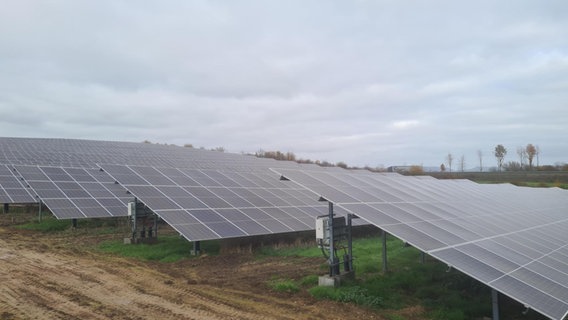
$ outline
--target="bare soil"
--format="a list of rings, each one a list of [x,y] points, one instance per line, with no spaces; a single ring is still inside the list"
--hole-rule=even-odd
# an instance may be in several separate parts
[[[385,319],[375,311],[349,304],[316,300],[304,289],[297,293],[284,293],[271,290],[267,283],[275,278],[298,279],[311,274],[321,274],[322,259],[312,258],[285,258],[277,257],[259,258],[249,254],[223,254],[216,256],[203,256],[174,263],[147,262],[98,252],[92,248],[99,241],[104,240],[105,236],[93,233],[45,233],[20,230],[3,222],[0,227],[0,319],[273,319]],[[419,319],[423,311],[415,308],[395,312],[411,319]]]

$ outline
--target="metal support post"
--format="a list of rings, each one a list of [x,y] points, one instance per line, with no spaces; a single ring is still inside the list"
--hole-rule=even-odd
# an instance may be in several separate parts
[[[387,237],[387,233],[385,230],[381,230],[382,244],[382,272],[385,273],[388,271],[387,258],[387,243],[386,241]]]
[[[77,220],[78,219],[74,218],[72,220],[72,226],[73,228],[77,228]]]
[[[492,289],[492,319],[495,320],[499,320],[500,318],[499,313],[500,315],[499,308],[499,292],[494,289]]]
[[[422,250],[420,253],[420,258],[419,262],[422,264],[426,263],[425,262],[425,254]]]
[[[43,202],[39,201],[38,217],[38,221],[41,222],[42,222],[42,203]]]
[[[329,201],[328,204],[329,216],[328,220],[329,240],[329,256],[330,276],[332,277],[337,275],[335,266],[336,264],[335,252],[334,243],[334,236],[333,219],[334,215],[333,210],[333,203]]]
[[[154,236],[157,240],[158,234],[158,222],[159,216],[156,214],[154,214]]]
[[[133,209],[131,213],[132,225],[132,240],[135,244],[136,239],[138,238],[137,231],[137,198],[134,198],[134,204]]]
[[[200,241],[194,241],[193,244],[193,249],[191,253],[192,255],[197,256],[200,254]]]
[[[5,214],[9,213],[9,205],[8,203],[4,203],[3,210],[3,211]]]
[[[352,222],[353,216],[352,214],[348,214],[347,218],[347,222],[348,234],[347,233],[348,239],[348,256],[349,260],[348,262],[349,270],[347,271],[353,271],[353,259],[352,232]]]

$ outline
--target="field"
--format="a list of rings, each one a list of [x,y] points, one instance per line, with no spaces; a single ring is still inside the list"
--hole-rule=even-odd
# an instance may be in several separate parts
[[[326,274],[326,266],[317,247],[266,249],[256,253],[220,253],[217,243],[204,243],[204,254],[198,257],[189,256],[190,245],[165,227],[161,229],[159,244],[127,246],[119,243],[128,229],[123,222],[99,220],[80,221],[77,229],[70,228],[70,222],[47,219],[41,224],[29,223],[35,214],[11,213],[0,215],[0,319],[239,319],[384,319],[391,320],[418,319],[480,319],[491,314],[490,296],[487,288],[456,271],[446,273],[446,266],[430,259],[424,264],[418,264],[418,250],[404,246],[395,238],[389,239],[389,274],[379,273],[380,245],[377,237],[359,239],[355,248],[357,279],[338,289],[317,287],[317,275]],[[509,319],[540,319],[534,312],[527,317],[521,316],[522,306],[505,300],[502,317]]]
[[[503,172],[445,172],[429,173],[427,174],[440,179],[454,179],[458,178],[463,179],[467,179],[481,183],[511,183],[519,186],[540,187],[558,187],[568,189],[568,171],[516,171],[508,172]]]

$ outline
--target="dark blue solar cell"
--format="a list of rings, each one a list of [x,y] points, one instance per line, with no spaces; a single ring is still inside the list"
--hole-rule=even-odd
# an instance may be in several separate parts
[[[234,225],[229,222],[211,222],[213,223],[209,223],[206,225],[210,228],[222,238],[240,237],[245,236],[246,236],[246,233],[241,230]]]

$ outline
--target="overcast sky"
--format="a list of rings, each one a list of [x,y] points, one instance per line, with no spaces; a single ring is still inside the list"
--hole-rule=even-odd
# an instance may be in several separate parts
[[[155,142],[211,148],[221,146],[230,152],[254,152],[260,149],[295,152],[297,157],[347,163],[354,166],[411,165],[439,166],[451,152],[456,159],[465,155],[467,168],[478,166],[477,150],[482,150],[484,166],[495,166],[494,147],[501,143],[510,151],[504,161],[518,160],[516,148],[531,143],[541,148],[540,164],[568,161],[568,1],[494,1],[397,1],[158,1],[0,0],[0,136],[71,138]]]

